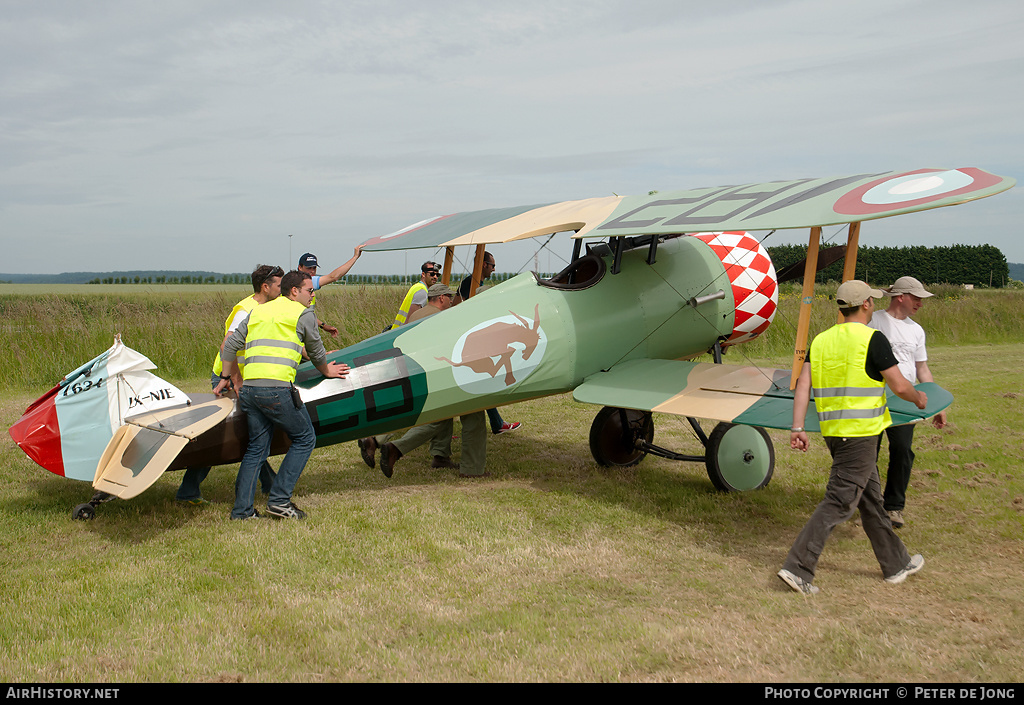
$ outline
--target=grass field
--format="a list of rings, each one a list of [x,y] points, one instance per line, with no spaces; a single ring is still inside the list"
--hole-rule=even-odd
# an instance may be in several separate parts
[[[839,527],[824,550],[813,599],[790,592],[775,576],[793,539],[821,497],[829,459],[818,437],[806,455],[788,450],[786,435],[775,432],[776,476],[762,492],[716,494],[702,466],[647,457],[636,469],[603,471],[592,462],[585,439],[595,410],[559,396],[506,408],[505,418],[525,422],[521,431],[488,440],[488,479],[462,481],[449,472],[431,471],[425,447],[401,460],[391,481],[363,466],[354,443],[316,450],[297,488],[296,501],[311,514],[305,522],[229,522],[235,467],[216,469],[204,484],[208,507],[179,506],[173,499],[179,476],[172,472],[135,500],[103,504],[93,522],[72,522],[70,508],[91,496],[91,486],[50,475],[27,459],[8,438],[0,447],[0,509],[3,514],[0,631],[0,680],[90,682],[163,681],[475,681],[1020,682],[1024,665],[1024,478],[1024,433],[1019,422],[1024,395],[1024,342],[1003,343],[997,327],[985,343],[933,342],[930,364],[938,380],[957,396],[947,429],[920,427],[903,540],[928,560],[923,571],[898,587],[885,584],[857,520]],[[214,294],[201,299],[44,299],[37,311],[16,297],[0,297],[5,325],[33,326],[54,341],[71,332],[136,321],[138,335],[125,340],[167,369],[165,350],[153,351],[154,341],[191,306],[190,328],[219,327],[227,310]],[[322,317],[356,336],[381,325],[394,292],[363,291],[359,302],[326,293]],[[15,379],[0,398],[0,421],[8,427],[47,385]],[[658,416],[655,442],[683,452],[699,452],[686,421]],[[64,372],[110,344],[70,346],[53,355]],[[35,363],[39,353],[26,344],[4,369]],[[203,379],[190,373],[170,376],[183,389],[201,391]],[[788,367],[788,355],[762,352],[755,361]],[[998,318],[980,308],[965,325]],[[47,313],[67,304],[54,331]]]

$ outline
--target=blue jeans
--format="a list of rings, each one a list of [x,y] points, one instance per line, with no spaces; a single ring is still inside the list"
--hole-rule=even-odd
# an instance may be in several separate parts
[[[504,423],[504,421],[496,408],[487,409],[487,414],[493,434],[497,434],[501,429]]]
[[[176,495],[176,500],[182,501],[197,500],[203,498],[200,486],[211,470],[210,466],[203,467],[186,468],[183,473],[183,477]],[[266,460],[260,470],[260,480],[264,494],[269,494],[274,477],[274,471]],[[215,389],[221,378],[215,374],[211,374],[211,388]]]
[[[286,505],[290,503],[293,490],[315,446],[316,438],[310,418],[304,406],[296,410],[288,386],[274,387],[261,387],[243,386],[239,393],[240,408],[246,413],[249,433],[248,445],[236,478],[235,503],[231,515],[232,519],[244,519],[252,515],[259,469],[268,457],[275,428],[280,427],[290,439],[291,444],[280,466],[268,496],[268,505]]]

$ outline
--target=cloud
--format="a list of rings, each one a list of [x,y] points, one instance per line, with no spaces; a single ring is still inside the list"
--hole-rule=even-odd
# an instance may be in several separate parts
[[[673,1],[462,2],[182,2],[164,4],[49,2],[7,6],[0,28],[0,229],[11,258],[27,271],[152,268],[154,260],[174,269],[209,269],[210,253],[268,248],[266,260],[281,254],[290,233],[295,247],[343,261],[357,242],[439,213],[594,196],[905,168],[977,166],[1006,175],[1022,174],[1019,81],[1024,62],[1024,13],[1016,2],[987,2],[984,13],[952,1],[692,3]],[[1024,246],[1011,234],[1020,217],[1020,198],[1004,195],[962,208],[1013,261],[1024,261]],[[938,240],[965,232],[960,215],[929,225]],[[393,271],[397,260],[368,255],[358,266],[366,271]],[[248,266],[224,262],[225,271]]]

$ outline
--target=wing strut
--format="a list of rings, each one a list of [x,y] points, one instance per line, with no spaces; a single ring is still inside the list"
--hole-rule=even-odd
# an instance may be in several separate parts
[[[861,222],[850,222],[843,271],[841,282],[845,282],[854,278],[857,258],[857,253],[859,242],[859,237]],[[842,323],[844,319],[841,313],[838,316],[837,322]]]
[[[485,244],[477,244],[476,251],[472,278],[471,278],[469,294],[470,297],[474,296],[481,279],[482,274],[482,270],[485,254]]]
[[[443,269],[442,280],[443,283],[450,286],[453,262],[454,258],[454,246],[447,246],[445,249],[445,257]]]
[[[804,274],[801,304],[793,360],[790,390],[794,391],[806,357],[811,311],[817,267],[817,260],[822,227],[811,227]]]

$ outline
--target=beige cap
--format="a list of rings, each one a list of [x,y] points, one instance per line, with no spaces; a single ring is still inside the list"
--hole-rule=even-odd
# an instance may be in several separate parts
[[[934,295],[926,290],[921,282],[913,277],[905,276],[900,278],[888,289],[883,290],[885,294],[892,296],[896,296],[904,294],[910,294],[922,298],[926,298]]]
[[[428,288],[427,295],[428,299],[435,298],[444,295],[454,296],[454,293],[449,286],[443,283],[437,283]]]
[[[885,295],[881,290],[872,288],[864,282],[859,280],[849,280],[840,285],[836,294],[836,299],[840,308],[847,308],[861,305],[869,298],[881,298]]]

